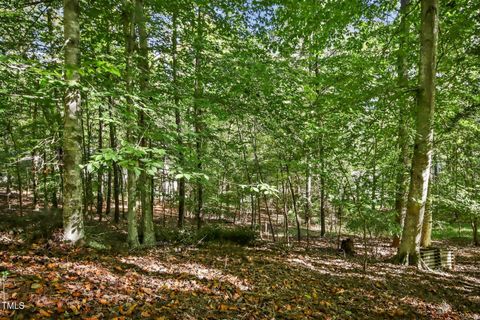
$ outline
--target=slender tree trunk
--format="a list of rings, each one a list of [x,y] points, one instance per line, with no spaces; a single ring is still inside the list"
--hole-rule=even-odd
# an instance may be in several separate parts
[[[377,196],[376,198],[377,180],[377,139],[378,138],[374,137],[374,146],[372,176],[372,183],[371,188],[372,186],[371,193],[371,206],[372,210],[376,210],[376,202]]]
[[[98,170],[97,183],[97,214],[99,218],[99,221],[102,221],[103,201],[103,191],[102,193],[103,185],[103,171],[101,168]],[[103,106],[99,105],[98,110],[99,116],[98,139],[98,149],[100,153],[103,146],[103,128],[102,111],[102,107]]]
[[[282,190],[283,206],[284,226],[285,237],[285,241],[288,245],[289,243],[289,238],[288,211],[287,196],[287,192],[285,187],[285,183],[282,179]]]
[[[305,214],[307,226],[307,230],[311,229],[310,228],[311,211],[312,201],[311,194],[313,193],[311,192],[312,186],[312,180],[311,169],[309,161],[310,161],[308,157],[307,159],[306,179],[305,184],[306,182],[305,189],[305,196],[306,200],[305,205]]]
[[[294,190],[290,175],[288,166],[287,164],[286,169],[289,187],[290,189],[292,200],[295,216],[296,221],[297,233],[297,241],[300,242],[301,240],[301,232],[300,223],[298,215],[296,199],[295,191]]]
[[[135,18],[136,18],[139,34],[139,48],[140,57],[138,65],[140,72],[140,79],[139,83],[141,92],[146,92],[148,88],[149,73],[148,52],[148,41],[146,29],[146,20],[143,0],[135,0],[136,11]],[[142,222],[143,232],[143,244],[150,247],[156,243],[153,219],[152,205],[151,200],[151,180],[145,170],[142,170],[139,181],[141,193],[142,212],[143,224]],[[139,117],[139,124],[140,128],[146,131],[148,127],[145,118],[145,112],[141,109]],[[142,147],[147,147],[147,140],[143,134],[140,142]]]
[[[85,162],[90,161],[92,146],[92,132],[93,128],[91,120],[90,110],[88,104],[88,95],[85,95],[84,100],[84,106],[86,110],[86,115],[87,137],[86,145]],[[86,174],[86,191],[87,189],[86,195],[88,210],[89,215],[93,214],[94,195],[93,192],[93,174],[85,170]]]
[[[326,233],[326,222],[325,224],[326,219],[325,204],[326,200],[325,191],[325,174],[326,176],[325,167],[325,155],[323,143],[323,136],[320,140],[320,170],[321,168],[320,177],[320,232],[320,237],[324,237]]]
[[[47,152],[45,149],[43,152],[43,169],[42,167],[43,175],[43,204],[45,209],[49,208],[48,207],[48,189],[47,185],[48,169],[47,156]]]
[[[107,192],[105,202],[106,202],[106,206],[105,213],[107,216],[110,214],[111,208],[111,204],[112,188],[111,183],[112,185],[112,169],[110,166],[108,169],[106,186],[107,188]]]
[[[127,208],[128,231],[128,243],[131,248],[135,248],[140,245],[138,236],[137,215],[137,177],[134,169],[130,167],[127,170]],[[129,94],[132,90],[132,78],[131,74],[132,62],[132,57],[135,44],[135,24],[134,26],[135,17],[133,7],[131,0],[126,0],[123,14],[124,22],[125,49],[126,63],[125,75],[126,85],[126,89]],[[127,126],[127,139],[130,144],[135,144],[135,138],[131,126]],[[133,116],[132,103],[131,98],[127,98],[128,110],[128,114]]]
[[[421,239],[420,246],[426,248],[430,246],[432,241],[431,237],[432,233],[433,218],[432,211],[432,206],[431,185],[432,181],[430,181],[428,189],[428,193],[426,202],[422,227],[421,235]]]
[[[172,64],[173,82],[173,86],[175,109],[175,118],[177,134],[177,142],[179,150],[178,155],[179,166],[184,170],[184,155],[183,150],[182,127],[182,121],[180,107],[180,98],[178,90],[178,72],[177,49],[178,34],[177,25],[177,19],[178,13],[176,8],[172,16],[172,27],[173,31],[172,36]],[[178,196],[179,200],[178,207],[178,227],[183,229],[185,217],[185,200],[186,192],[185,178],[181,177],[178,181]]]
[[[113,185],[114,207],[114,219],[115,223],[118,223],[120,219],[120,202],[119,198],[120,192],[119,180],[121,172],[120,171],[117,163],[113,162],[112,166],[113,172]],[[116,134],[114,125],[113,121],[109,121],[109,131],[110,147],[114,150],[116,150]],[[112,120],[113,99],[109,105],[109,116]],[[109,184],[110,187],[110,181]]]
[[[19,212],[21,216],[23,213],[23,183],[22,179],[20,163],[20,159],[16,159],[15,164],[17,180],[18,202],[19,200]],[[15,150],[19,150],[18,146],[17,141],[14,136],[12,127],[8,124],[8,130]]]
[[[436,53],[438,33],[438,0],[421,0],[421,33],[420,38],[421,44],[419,74],[419,84],[417,101],[416,124],[416,134],[414,151],[412,159],[411,179],[407,204],[407,210],[398,257],[399,262],[419,266],[421,262],[419,254],[421,231],[428,191],[433,141],[433,128],[435,97]]]
[[[247,157],[247,152],[246,147],[244,143],[243,138],[238,120],[237,121],[237,125],[239,140],[241,145],[242,151],[243,160],[245,169],[245,174],[247,181],[250,187],[252,184],[252,180],[248,166]],[[250,201],[251,205],[251,228],[254,228],[255,224],[255,205],[253,193],[249,192]]]
[[[33,203],[34,209],[35,211],[39,210],[38,199],[38,176],[37,157],[37,153],[36,146],[32,151],[32,179],[33,199]],[[37,138],[37,118],[38,108],[36,104],[34,105],[33,114],[33,136]]]
[[[406,195],[408,179],[409,154],[408,127],[410,111],[408,104],[408,100],[402,91],[399,101],[398,111],[399,109],[398,137],[397,140],[399,150],[398,165],[396,183],[396,195],[395,199],[396,221],[403,228],[406,205]],[[399,49],[397,55],[397,64],[398,82],[399,90],[404,91],[408,85],[407,45],[406,41],[408,36],[409,25],[407,15],[410,0],[400,0],[400,24],[399,28],[400,40]],[[396,233],[393,240],[393,246],[398,247],[401,238]]]
[[[260,166],[260,165],[257,154],[256,132],[255,128],[254,126],[253,135],[253,151],[255,163],[257,169],[257,173],[260,181],[262,182],[264,181]],[[271,217],[271,214],[269,209],[268,200],[264,192],[262,194],[266,207],[267,216],[270,229],[271,229],[273,241],[274,243],[276,240],[275,231],[273,225]],[[260,231],[261,229],[261,217],[260,204],[260,200],[259,203],[259,219]]]
[[[81,106],[80,81],[79,69],[80,63],[80,47],[79,49],[80,36],[79,13],[80,13],[79,0],[64,0],[64,26],[65,48],[65,78],[67,85],[65,97],[64,121],[63,162],[64,174],[63,201],[63,213],[64,239],[74,243],[80,240],[84,237],[84,226],[82,210],[82,192],[80,167],[82,154],[81,147],[81,130],[79,121]]]
[[[203,89],[201,71],[201,57],[202,51],[203,25],[201,8],[197,7],[196,33],[197,32],[194,46],[195,50],[195,58],[194,67],[195,71],[194,96],[194,108],[195,128],[196,143],[197,169],[200,174],[203,170],[203,155],[204,143],[202,135],[203,133],[203,125],[201,99]],[[199,179],[197,186],[197,190],[195,215],[198,230],[201,226],[201,220],[203,208],[203,193],[204,193],[202,181]]]

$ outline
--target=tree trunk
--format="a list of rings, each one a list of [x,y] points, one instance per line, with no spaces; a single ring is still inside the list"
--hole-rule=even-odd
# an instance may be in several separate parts
[[[37,156],[37,152],[36,148],[33,148],[32,153],[32,179],[33,199],[33,203],[34,209],[35,211],[39,210],[38,197],[38,175]],[[37,118],[38,108],[36,104],[34,105],[33,116],[33,135],[36,139],[37,135]]]
[[[149,73],[148,52],[148,42],[146,28],[146,20],[144,10],[144,0],[135,0],[135,17],[138,28],[139,36],[139,54],[140,56],[138,64],[140,72],[139,84],[141,92],[146,92],[148,88]],[[155,236],[151,198],[151,180],[145,170],[142,170],[139,179],[141,194],[142,212],[143,224],[142,222],[143,232],[143,244],[150,247],[156,243]],[[139,120],[139,127],[147,132],[148,126],[145,119],[145,112],[140,109]],[[147,148],[147,140],[143,134],[140,143],[142,147]]]
[[[419,266],[421,261],[419,255],[421,232],[428,190],[433,142],[433,128],[435,97],[436,53],[438,33],[438,0],[421,0],[421,32],[420,39],[421,43],[419,73],[419,84],[417,100],[416,125],[416,134],[414,150],[412,161],[411,178],[407,204],[407,210],[398,257],[399,262]]]
[[[426,201],[423,222],[422,226],[421,239],[420,246],[426,248],[430,246],[432,241],[431,237],[432,233],[433,218],[432,211],[432,206],[431,185],[432,181],[429,182],[429,183],[427,199]]]
[[[64,175],[63,202],[63,213],[64,239],[74,243],[80,240],[84,237],[84,226],[82,210],[82,197],[81,174],[80,169],[82,153],[81,148],[81,131],[79,119],[81,107],[80,80],[79,70],[80,62],[80,51],[79,47],[80,35],[79,15],[80,9],[79,4],[79,0],[64,0],[64,25],[65,49],[65,78],[67,85],[65,97],[64,114],[64,124],[63,159]]]
[[[113,169],[113,183],[114,209],[114,219],[115,223],[118,223],[120,219],[120,203],[119,198],[120,194],[119,177],[120,174],[118,164],[114,161],[112,165]],[[110,147],[114,150],[116,150],[116,134],[114,125],[113,121],[109,121],[109,131]],[[113,100],[110,104],[109,115],[110,119],[112,119]]]
[[[325,168],[325,161],[324,156],[325,158],[323,142],[323,136],[320,140],[320,159],[321,163],[320,182],[320,237],[324,237],[326,233],[326,226],[325,199],[325,173],[326,175]]]
[[[296,197],[295,193],[291,179],[288,166],[287,164],[286,168],[287,176],[290,190],[292,198],[292,200],[294,211],[296,221],[297,233],[297,241],[300,242],[301,240],[301,232],[300,223],[297,210]]]
[[[173,88],[175,108],[175,118],[177,134],[178,156],[179,165],[184,171],[184,155],[183,150],[182,127],[182,122],[180,108],[180,99],[178,91],[178,79],[177,44],[178,33],[177,26],[177,17],[178,13],[176,8],[172,16],[172,26],[173,30],[172,39],[172,62],[173,84]],[[178,189],[178,196],[179,200],[178,207],[178,227],[183,229],[185,217],[185,200],[186,192],[185,178],[181,177],[178,181],[179,188]]]
[[[139,246],[139,242],[137,222],[137,199],[136,195],[137,191],[137,177],[133,167],[127,169],[127,208],[128,231],[128,243],[131,248],[135,248]],[[132,78],[131,74],[132,60],[132,56],[135,44],[135,26],[134,24],[135,18],[132,4],[130,0],[126,0],[123,14],[124,22],[125,49],[126,63],[125,74],[126,86],[126,90],[129,94],[132,90]],[[131,126],[127,126],[127,139],[130,144],[135,144],[135,139],[132,131]],[[132,103],[131,98],[127,98],[128,110],[128,114],[133,116]]]
[[[201,53],[202,49],[203,27],[202,15],[200,7],[197,7],[198,13],[197,11],[196,31],[197,33],[194,46],[195,52],[195,58],[194,67],[195,71],[194,96],[194,105],[195,131],[196,143],[197,169],[200,174],[203,170],[203,137],[202,139],[203,130],[202,107],[200,102],[203,90],[201,78]],[[201,226],[201,219],[203,207],[203,193],[204,193],[202,181],[199,178],[197,185],[197,191],[195,215],[198,230]]]
[[[103,171],[101,168],[98,170],[97,177],[97,214],[99,218],[99,221],[102,221],[103,201],[103,191],[102,193],[103,185]],[[99,105],[98,110],[99,116],[98,139],[98,152],[100,152],[103,147],[103,128],[102,111],[102,107],[103,106]]]
[[[471,221],[473,236],[473,243],[475,246],[479,246],[480,244],[478,234],[478,219],[479,218],[476,217],[472,218],[472,223]]]
[[[399,100],[399,104],[398,108],[399,112],[398,135],[398,146],[399,150],[398,167],[396,182],[396,195],[395,199],[396,221],[402,228],[405,214],[406,194],[408,179],[409,151],[408,133],[407,133],[410,110],[407,99],[402,92]],[[400,10],[400,25],[399,27],[400,41],[397,60],[398,85],[400,90],[406,90],[408,83],[408,69],[406,53],[407,53],[407,46],[406,41],[408,34],[409,26],[407,14],[410,0],[400,0],[401,5]],[[396,248],[401,240],[398,234],[394,235],[393,243]]]

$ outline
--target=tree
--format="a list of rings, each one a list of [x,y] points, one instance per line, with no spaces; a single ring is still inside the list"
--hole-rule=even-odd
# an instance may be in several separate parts
[[[152,202],[152,187],[151,185],[152,181],[146,171],[144,163],[141,169],[140,177],[138,182],[140,187],[141,192],[143,240],[143,245],[151,246],[155,244],[155,234],[153,221]],[[138,64],[140,72],[140,76],[139,83],[141,91],[146,92],[148,88],[149,67],[148,56],[148,43],[143,0],[135,0],[135,17],[138,28],[139,40],[139,51],[140,55]],[[149,127],[146,120],[145,112],[140,109],[139,120],[139,127],[146,132]],[[147,148],[147,140],[144,133],[140,139],[140,147]]]
[[[137,174],[135,168],[138,167],[138,163],[135,158],[131,160],[127,169],[127,186],[128,208],[127,218],[128,220],[128,243],[130,247],[134,248],[139,246],[138,228],[137,221]],[[126,90],[129,95],[132,91],[132,59],[135,42],[135,12],[133,4],[130,0],[126,0],[123,9],[123,28],[125,40],[125,56],[126,60],[125,75]],[[128,126],[126,136],[131,149],[135,143],[135,137],[134,132],[130,126]],[[133,100],[128,96],[127,101],[128,108],[127,115],[132,120],[134,114],[132,108]]]
[[[395,208],[397,213],[396,220],[399,225],[403,227],[405,211],[406,190],[408,183],[408,166],[410,161],[409,157],[410,153],[409,150],[408,127],[410,111],[408,100],[405,96],[405,91],[407,90],[408,82],[407,38],[409,29],[408,15],[410,0],[401,0],[400,10],[399,43],[397,66],[398,80],[398,84],[400,92],[399,106],[398,141],[399,152],[397,177],[396,184],[396,189]],[[395,245],[399,244],[399,236],[395,234],[394,243]]]
[[[412,161],[411,177],[405,222],[398,254],[398,260],[402,263],[407,263],[411,265],[419,265],[421,261],[419,254],[421,232],[426,202],[427,198],[433,147],[433,128],[435,97],[436,57],[438,33],[438,0],[421,0],[421,6],[420,57],[416,117],[416,130],[415,143]]]
[[[63,153],[64,180],[63,199],[63,207],[64,239],[74,243],[80,240],[84,237],[84,227],[82,207],[82,186],[80,170],[81,160],[81,143],[80,116],[81,104],[80,81],[79,66],[80,68],[80,29],[79,18],[80,8],[78,0],[64,0],[64,26],[65,50],[65,74],[66,88],[64,108]]]

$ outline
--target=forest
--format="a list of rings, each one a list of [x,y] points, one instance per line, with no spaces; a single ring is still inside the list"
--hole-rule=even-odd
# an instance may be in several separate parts
[[[475,0],[95,0],[1,0],[0,9],[0,319],[480,319],[480,16],[480,2]]]

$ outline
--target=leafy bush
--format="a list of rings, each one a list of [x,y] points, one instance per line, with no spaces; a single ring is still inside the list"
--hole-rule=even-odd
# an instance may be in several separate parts
[[[206,225],[199,230],[187,229],[180,230],[171,228],[158,228],[156,231],[157,240],[162,242],[177,243],[187,245],[194,245],[207,242],[228,242],[244,246],[252,243],[256,238],[256,232],[248,227],[227,227],[216,224]]]
[[[225,227],[218,225],[207,225],[201,229],[198,233],[200,240],[208,242],[229,242],[245,246],[251,244],[256,238],[256,232],[248,227],[237,227],[233,228]]]

